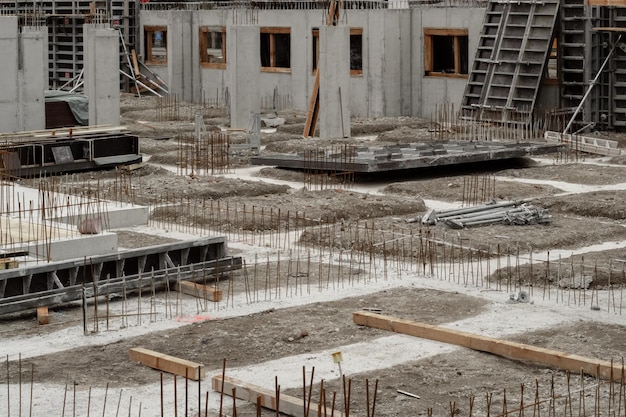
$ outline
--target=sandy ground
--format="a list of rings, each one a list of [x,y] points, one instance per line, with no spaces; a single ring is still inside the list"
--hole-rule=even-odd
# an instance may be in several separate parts
[[[267,167],[247,167],[245,158],[237,159],[227,173],[216,175],[178,175],[177,156],[183,139],[176,135],[193,133],[193,125],[186,121],[198,109],[182,106],[174,116],[155,102],[124,98],[123,123],[142,137],[142,149],[150,159],[146,167],[127,173],[110,171],[75,175],[68,181],[77,192],[88,182],[105,187],[123,183],[133,190],[123,196],[153,207],[151,224],[118,232],[120,247],[130,248],[221,232],[229,236],[229,252],[242,256],[247,267],[212,282],[225,293],[218,303],[166,291],[101,300],[96,320],[94,304],[88,305],[85,323],[79,305],[53,309],[50,326],[38,326],[32,312],[0,318],[0,358],[6,358],[6,371],[0,371],[0,415],[44,415],[161,416],[204,415],[234,414],[232,398],[211,390],[209,377],[220,374],[225,361],[226,375],[273,390],[277,381],[284,393],[302,398],[303,366],[308,380],[314,370],[313,402],[319,402],[322,379],[329,403],[335,391],[338,404],[343,404],[340,372],[350,380],[350,415],[365,416],[377,382],[375,416],[449,415],[494,415],[537,398],[549,398],[551,386],[559,394],[596,380],[533,363],[515,361],[436,342],[354,325],[351,314],[368,308],[393,316],[601,359],[620,361],[626,346],[626,302],[623,298],[625,246],[626,172],[619,158],[577,157],[556,155],[468,172],[342,184],[333,179],[324,180],[325,187],[310,188],[302,173]],[[453,231],[440,224],[429,228],[411,220],[434,208],[460,207],[470,194],[502,200],[527,199],[551,212],[551,223],[526,226],[499,225]],[[368,137],[354,139],[354,143],[408,141],[432,136],[432,123],[406,118],[354,122],[353,131]],[[127,350],[139,346],[205,364],[207,379],[198,384],[131,362]],[[208,211],[217,204],[276,212],[302,213],[302,221],[289,231],[250,219],[246,222],[223,216],[217,221]],[[337,146],[298,138],[304,118],[296,112],[278,113],[287,119],[286,126],[261,138],[267,152],[288,152],[308,146]],[[434,245],[424,254],[393,261],[405,247],[396,245],[399,236],[422,236],[448,245]],[[206,123],[216,130],[228,123],[227,115],[217,109],[203,109]],[[582,275],[594,278],[589,288],[573,288],[560,284]],[[255,406],[239,400],[235,403],[237,416],[257,416]],[[178,203],[203,208],[188,217],[171,207]],[[271,235],[290,235],[289,245],[273,246]],[[516,303],[509,298],[523,290],[530,295],[530,303]],[[603,405],[609,396],[602,387],[594,398]],[[342,352],[341,369],[332,361],[334,352]],[[594,396],[586,400],[592,411]],[[276,415],[265,409],[261,415]]]

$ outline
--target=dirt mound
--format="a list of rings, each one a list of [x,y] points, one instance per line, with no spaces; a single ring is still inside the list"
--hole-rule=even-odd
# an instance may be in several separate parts
[[[569,213],[586,217],[602,217],[615,220],[622,220],[626,219],[626,191],[601,191],[582,194],[572,195],[542,199],[542,205],[554,212]]]

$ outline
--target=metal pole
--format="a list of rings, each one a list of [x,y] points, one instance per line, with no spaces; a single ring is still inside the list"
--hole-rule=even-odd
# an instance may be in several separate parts
[[[623,33],[620,33],[617,38],[611,49],[590,85],[574,113],[568,124],[563,132],[563,135],[567,133],[574,121],[576,117],[600,76],[609,60],[615,50],[621,39]]]

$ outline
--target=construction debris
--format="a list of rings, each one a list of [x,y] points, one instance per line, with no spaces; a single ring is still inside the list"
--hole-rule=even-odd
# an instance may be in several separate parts
[[[521,201],[511,201],[509,202],[497,203],[493,202],[488,204],[458,209],[440,211],[430,210],[422,217],[422,224],[434,225],[441,222],[453,229],[460,229],[493,224],[524,225],[543,223],[550,223],[551,216],[546,209],[539,208]]]

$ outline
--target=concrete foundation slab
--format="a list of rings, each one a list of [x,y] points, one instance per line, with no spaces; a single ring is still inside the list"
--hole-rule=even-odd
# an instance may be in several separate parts
[[[438,166],[466,164],[478,162],[500,160],[557,152],[563,147],[557,144],[500,142],[437,141],[379,147],[369,147],[355,146],[343,148],[340,152],[320,150],[315,156],[301,154],[294,154],[263,156],[251,158],[251,165],[270,165],[282,168],[290,168],[320,171],[346,171],[358,173],[365,173],[386,172],[427,168]]]

